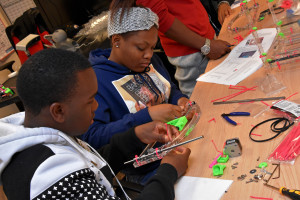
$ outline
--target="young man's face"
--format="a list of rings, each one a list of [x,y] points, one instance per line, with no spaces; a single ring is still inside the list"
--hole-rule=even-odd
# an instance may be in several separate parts
[[[153,54],[153,50],[157,42],[157,36],[158,30],[154,27],[153,27],[149,30],[141,31],[137,31],[136,33],[125,38],[121,37],[119,46],[118,51],[118,58],[117,63],[121,64],[121,65],[125,66],[131,70],[137,72],[143,72],[148,65],[150,64],[150,60]]]
[[[94,113],[98,107],[98,103],[94,98],[97,92],[97,79],[95,74],[92,68],[89,68],[84,70],[77,73],[77,81],[76,90],[74,94],[67,100],[66,105],[67,109],[66,114],[65,126],[66,133],[73,136],[77,136],[82,134],[86,132],[91,124],[93,123],[93,119],[95,115]]]

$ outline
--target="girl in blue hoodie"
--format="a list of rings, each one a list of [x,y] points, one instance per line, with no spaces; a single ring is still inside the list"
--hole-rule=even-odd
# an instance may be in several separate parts
[[[166,122],[182,116],[184,107],[189,100],[186,95],[181,93],[173,82],[159,57],[152,53],[157,42],[158,26],[158,17],[150,9],[146,8],[135,7],[124,11],[120,10],[114,13],[110,13],[108,24],[108,35],[111,39],[112,44],[112,48],[104,50],[98,49],[91,52],[89,59],[97,76],[98,82],[98,92],[95,97],[99,105],[95,113],[94,122],[90,127],[88,131],[82,138],[95,148],[99,148],[108,143],[110,139],[113,135],[127,130],[132,127],[155,120]]]

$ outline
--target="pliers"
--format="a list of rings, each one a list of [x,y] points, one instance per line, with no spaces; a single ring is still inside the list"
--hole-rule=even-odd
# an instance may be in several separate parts
[[[232,120],[227,116],[250,116],[250,113],[248,112],[233,112],[226,114],[224,113],[221,115],[225,120],[231,124],[236,126],[238,124],[234,121]]]

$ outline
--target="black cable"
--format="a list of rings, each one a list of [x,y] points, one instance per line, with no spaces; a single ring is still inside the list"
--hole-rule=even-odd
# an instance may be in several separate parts
[[[290,128],[294,123],[295,122],[290,122],[288,119],[284,118],[273,118],[266,120],[256,125],[250,130],[249,137],[252,141],[257,142],[264,142],[269,141],[275,138],[281,134],[283,132]],[[270,121],[274,121],[271,125],[270,127],[273,132],[277,133],[277,134],[270,138],[262,140],[258,140],[251,138],[253,130],[259,126]],[[284,125],[282,127],[278,128],[277,127],[278,124],[284,121]]]

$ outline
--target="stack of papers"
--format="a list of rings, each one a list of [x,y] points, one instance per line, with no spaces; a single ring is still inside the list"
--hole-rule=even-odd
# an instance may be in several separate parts
[[[214,68],[197,79],[199,81],[221,84],[228,85],[235,85],[249,76],[256,71],[261,67],[262,67],[263,63],[260,57],[260,53],[253,37],[251,33],[240,43],[234,48],[232,50],[226,59],[220,64]],[[266,29],[262,29],[257,31],[258,37],[262,47],[265,53],[269,50],[277,34],[276,28],[268,28]]]

